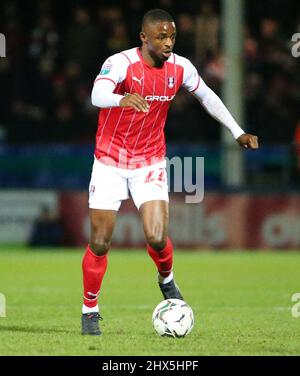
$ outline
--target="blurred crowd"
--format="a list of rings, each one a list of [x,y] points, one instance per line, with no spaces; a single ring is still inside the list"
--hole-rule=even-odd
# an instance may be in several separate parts
[[[105,58],[119,51],[140,45],[139,34],[142,16],[149,8],[158,7],[167,10],[174,16],[178,31],[175,52],[189,58],[198,69],[200,74],[209,86],[220,95],[223,80],[226,76],[226,67],[222,53],[222,33],[221,4],[219,0],[191,0],[184,2],[173,0],[144,1],[140,0],[116,1],[67,1],[33,0],[25,1],[3,0],[0,5],[0,32],[6,35],[7,57],[0,59],[0,140],[10,142],[61,141],[76,142],[93,141],[96,129],[98,110],[90,105],[90,95],[93,83]],[[296,125],[300,123],[299,105],[300,93],[300,78],[299,59],[292,57],[291,51],[292,45],[291,38],[293,34],[300,31],[300,9],[298,0],[266,0],[262,2],[245,0],[244,51],[245,72],[244,95],[246,102],[244,127],[250,132],[256,133],[265,142],[293,143],[296,132]],[[219,129],[192,96],[180,91],[171,107],[166,129],[167,139],[173,141],[196,141],[213,142],[219,139]]]

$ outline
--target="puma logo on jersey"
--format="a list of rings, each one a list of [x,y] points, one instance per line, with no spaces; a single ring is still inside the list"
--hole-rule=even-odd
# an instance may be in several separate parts
[[[166,95],[160,96],[155,96],[149,95],[145,97],[145,100],[154,101],[162,101],[160,102],[168,101],[172,101],[174,99],[175,95],[169,96],[164,96]]]
[[[141,82],[143,79],[143,78],[142,76],[139,80],[137,77],[133,76],[133,80],[138,82],[141,87]]]

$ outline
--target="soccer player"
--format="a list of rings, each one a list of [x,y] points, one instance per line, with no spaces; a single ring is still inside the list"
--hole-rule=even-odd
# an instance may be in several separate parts
[[[172,270],[173,262],[173,246],[168,234],[168,190],[166,172],[164,127],[169,106],[181,85],[196,97],[208,113],[229,129],[236,141],[243,147],[253,149],[258,148],[257,137],[244,132],[235,121],[217,95],[207,87],[195,68],[189,60],[172,52],[175,43],[176,31],[174,20],[169,13],[159,9],[153,9],[144,14],[140,36],[142,46],[117,53],[105,61],[94,83],[91,97],[93,105],[101,108],[99,115],[95,149],[95,156],[89,190],[89,200],[91,231],[90,240],[82,261],[84,293],[84,299],[82,309],[82,334],[100,335],[98,297],[106,270],[108,254],[117,213],[123,199],[127,199],[130,192],[141,218],[147,244],[147,250],[158,270],[158,284],[165,299],[172,298],[183,299],[178,287],[175,282]]]

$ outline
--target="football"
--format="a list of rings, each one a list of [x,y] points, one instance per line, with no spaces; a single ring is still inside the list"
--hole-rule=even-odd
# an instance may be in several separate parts
[[[180,337],[184,337],[189,334],[193,327],[194,323],[194,316],[193,312],[191,308],[187,303],[182,300],[176,299],[168,299],[159,303],[155,308],[152,316],[152,320],[153,326],[157,334],[161,336],[166,336],[179,338]]]

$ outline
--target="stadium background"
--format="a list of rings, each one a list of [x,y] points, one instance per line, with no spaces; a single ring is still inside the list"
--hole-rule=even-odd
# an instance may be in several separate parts
[[[87,192],[92,162],[98,110],[90,105],[90,95],[93,81],[106,57],[118,51],[139,45],[138,36],[140,21],[145,11],[152,7],[160,7],[169,11],[175,18],[178,30],[175,52],[186,56],[193,62],[208,85],[222,97],[222,88],[227,77],[223,49],[224,26],[220,1],[194,1],[182,2],[169,0],[151,1],[59,1],[1,1],[0,32],[6,36],[7,56],[0,59],[0,244],[15,244],[84,246],[88,238]],[[177,247],[204,249],[300,249],[300,209],[299,182],[300,170],[299,59],[292,57],[292,35],[300,30],[299,2],[295,0],[270,0],[262,2],[244,1],[243,80],[244,120],[242,125],[246,131],[259,137],[261,148],[255,152],[245,152],[243,168],[245,178],[242,184],[233,187],[225,183],[222,177],[222,151],[226,146],[222,144],[221,127],[209,117],[195,99],[183,91],[179,92],[170,110],[166,128],[168,157],[200,156],[205,158],[205,200],[198,204],[185,204],[183,194],[171,194],[171,214],[170,233]],[[113,240],[113,247],[130,247],[145,246],[137,212],[130,201],[122,205]],[[39,217],[38,226],[32,239],[33,225]],[[48,223],[43,231],[41,223]]]

